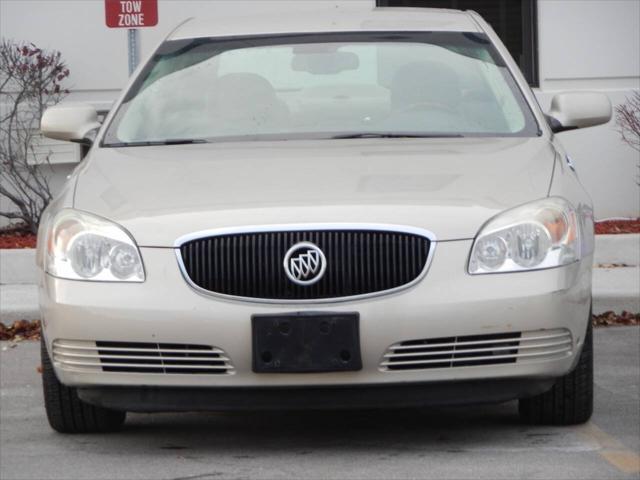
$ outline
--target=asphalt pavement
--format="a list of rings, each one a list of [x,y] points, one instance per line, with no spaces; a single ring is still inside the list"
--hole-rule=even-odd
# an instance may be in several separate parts
[[[59,435],[50,430],[45,417],[40,383],[38,343],[22,343],[14,348],[2,341],[0,359],[0,479],[160,479],[285,478],[396,479],[415,478],[496,479],[500,478],[581,479],[599,479],[640,478],[640,329],[636,327],[610,327],[595,330],[596,372],[595,415],[589,424],[573,427],[531,427],[518,424],[516,402],[500,405],[437,409],[342,412],[203,414],[130,414],[122,433],[100,435]]]

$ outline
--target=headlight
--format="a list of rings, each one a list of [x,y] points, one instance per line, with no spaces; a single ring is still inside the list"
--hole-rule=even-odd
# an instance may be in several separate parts
[[[483,226],[474,242],[471,252],[468,268],[469,273],[478,274],[542,269],[556,267],[572,263],[580,259],[580,235],[576,213],[571,204],[562,198],[552,197],[521,206],[505,212],[495,217]]]
[[[138,248],[131,236],[119,226],[107,220],[82,212],[69,209],[62,211],[53,219],[47,234],[45,268],[48,273],[56,277],[76,280],[107,281],[142,282],[145,278],[144,269]]]

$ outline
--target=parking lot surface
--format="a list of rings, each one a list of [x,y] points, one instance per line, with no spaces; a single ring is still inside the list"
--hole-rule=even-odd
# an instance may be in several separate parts
[[[0,479],[116,479],[331,478],[403,479],[408,478],[540,478],[603,479],[640,478],[640,336],[638,327],[613,327],[595,330],[596,382],[595,413],[590,424],[574,427],[531,427],[518,424],[516,402],[501,405],[438,409],[341,412],[199,414],[130,414],[123,432],[106,435],[59,435],[50,430],[45,417],[40,383],[38,343],[20,343],[13,349],[3,341],[1,354],[0,441]]]

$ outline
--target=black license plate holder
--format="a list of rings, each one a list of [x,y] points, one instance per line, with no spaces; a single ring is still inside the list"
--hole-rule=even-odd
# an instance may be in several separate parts
[[[359,313],[321,313],[301,312],[288,314],[252,315],[253,359],[253,371],[257,373],[311,373],[357,371],[362,369],[359,332]]]

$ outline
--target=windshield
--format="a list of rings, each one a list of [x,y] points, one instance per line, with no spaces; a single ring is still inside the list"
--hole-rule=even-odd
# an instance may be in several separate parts
[[[510,73],[485,35],[472,33],[450,32],[354,33],[194,39],[165,42],[134,83],[105,133],[103,146],[123,146],[135,144],[252,140],[274,140],[411,136],[535,136],[538,130],[534,117]]]

